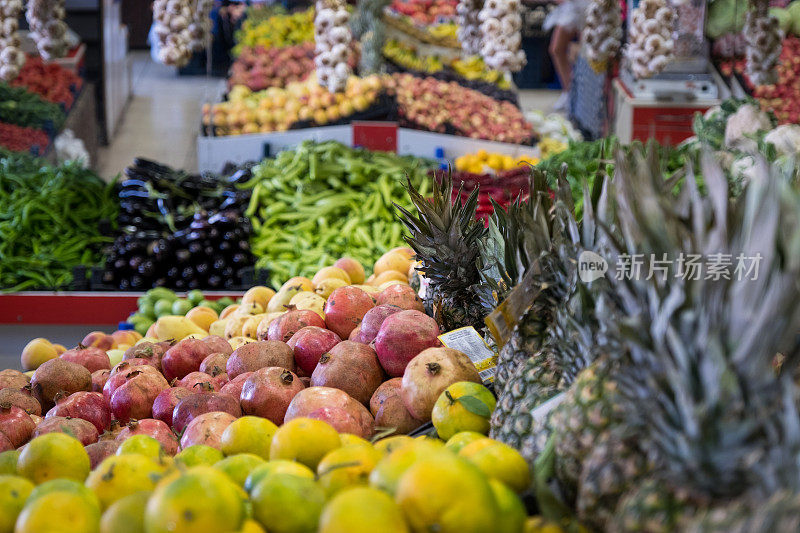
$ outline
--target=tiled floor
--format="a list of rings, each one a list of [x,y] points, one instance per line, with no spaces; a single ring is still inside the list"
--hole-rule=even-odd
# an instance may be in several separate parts
[[[205,101],[213,101],[220,95],[224,87],[224,80],[210,78],[177,76],[175,69],[152,62],[148,52],[133,52],[132,57],[133,96],[118,129],[109,146],[101,148],[98,164],[99,174],[108,179],[121,172],[137,156],[146,157],[175,167],[193,171],[197,170],[196,139],[200,125],[200,108]],[[559,91],[543,90],[527,90],[520,93],[522,111],[550,109],[559,95]]]

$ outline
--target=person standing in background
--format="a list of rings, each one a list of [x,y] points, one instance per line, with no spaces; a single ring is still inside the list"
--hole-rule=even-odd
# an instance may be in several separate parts
[[[554,111],[564,111],[568,109],[569,99],[568,95],[572,76],[572,66],[569,55],[569,45],[579,34],[585,23],[586,11],[590,0],[559,0],[559,5],[549,13],[543,27],[546,31],[553,28],[549,49],[550,55],[562,88],[562,93],[554,106]]]

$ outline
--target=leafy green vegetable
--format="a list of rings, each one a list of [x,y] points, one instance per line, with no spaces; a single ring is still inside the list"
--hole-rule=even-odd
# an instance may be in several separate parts
[[[38,95],[22,87],[12,87],[6,84],[0,83],[0,121],[20,126],[41,129],[46,127],[49,121],[56,131],[60,130],[65,120],[65,113],[58,104],[47,102]]]

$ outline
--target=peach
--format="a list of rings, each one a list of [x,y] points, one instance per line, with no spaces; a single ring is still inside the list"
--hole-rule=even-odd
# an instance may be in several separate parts
[[[21,355],[21,364],[25,370],[35,370],[42,364],[47,361],[57,358],[59,355],[53,345],[46,338],[35,338],[28,343],[24,348]]]
[[[263,286],[255,286],[246,291],[242,298],[242,305],[254,303],[259,305],[264,309],[266,309],[270,299],[275,295],[275,291],[270,288]]]
[[[351,280],[347,272],[340,268],[335,266],[329,266],[321,269],[316,273],[312,279],[313,286],[318,286],[324,279],[335,278],[340,279],[350,284]]]
[[[364,282],[365,278],[365,274],[363,266],[355,259],[348,257],[342,257],[334,263],[334,267],[337,267],[344,271],[348,276],[351,283],[356,284],[360,284]]]
[[[113,349],[114,343],[114,339],[112,336],[100,331],[93,331],[86,335],[81,342],[82,345],[86,347],[96,347],[105,350]]]
[[[199,306],[190,310],[185,316],[195,324],[202,329],[208,331],[212,325],[218,318],[217,312],[208,307],[203,306]]]

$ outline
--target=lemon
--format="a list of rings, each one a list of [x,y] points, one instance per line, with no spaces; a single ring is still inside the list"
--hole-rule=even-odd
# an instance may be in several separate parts
[[[496,533],[519,533],[523,529],[527,514],[524,505],[518,496],[507,486],[496,479],[490,479],[489,483],[495,498],[499,512],[496,527]]]
[[[409,529],[399,507],[388,494],[376,489],[365,487],[356,487],[336,495],[325,508],[320,519],[319,533],[408,533]]]
[[[270,450],[270,459],[287,459],[297,461],[315,470],[319,462],[328,452],[341,446],[339,434],[328,424],[318,420],[306,418],[296,418],[282,425],[275,433],[272,439]]]
[[[461,431],[473,431],[487,435],[490,425],[489,420],[496,404],[494,396],[486,387],[481,384],[470,382],[457,382],[446,388],[438,398],[433,408],[431,417],[433,424],[441,438],[446,440]]]
[[[158,480],[163,473],[163,468],[150,458],[137,454],[109,456],[91,473],[86,481],[86,486],[93,490],[104,509],[119,499],[137,492],[153,490]]]
[[[245,416],[236,420],[225,429],[221,438],[221,450],[227,456],[244,453],[254,454],[264,459],[269,459],[271,440],[278,427],[268,419],[252,416]]]
[[[87,533],[95,533],[99,531],[100,512],[97,507],[78,494],[67,492],[52,492],[34,500],[30,504],[25,506],[17,519],[14,531],[16,533],[35,533],[65,531]]]
[[[14,525],[18,515],[22,511],[27,499],[35,486],[27,479],[22,477],[11,475],[0,475],[0,533],[10,533],[14,531]]]
[[[159,441],[150,436],[142,434],[137,434],[129,437],[121,444],[117,450],[116,455],[139,454],[154,460],[160,460],[163,454],[163,450]]]
[[[413,443],[414,439],[406,435],[400,435],[396,436],[392,436],[381,439],[374,443],[374,448],[382,454],[387,455],[396,449],[409,443]]]
[[[28,498],[28,503],[40,497],[53,492],[68,492],[76,494],[83,497],[90,503],[96,506],[100,511],[100,504],[94,492],[81,483],[70,479],[62,478],[45,482],[37,486],[31,493]]]
[[[436,457],[425,459],[417,462],[406,471],[401,478],[397,490],[396,499],[413,531],[436,531],[442,533],[479,533],[495,530],[495,524],[498,518],[498,511],[492,490],[487,479],[479,469],[465,460],[452,454],[440,454]]]
[[[21,452],[18,450],[7,450],[7,451],[0,453],[0,475],[17,475],[17,464],[19,456]]]
[[[223,473],[211,467],[199,466],[190,469],[184,474],[159,487],[149,499],[145,513],[145,530],[149,533],[169,532],[174,533],[213,533],[238,530],[245,518],[245,506],[238,487]]]
[[[251,519],[247,519],[237,533],[266,533],[266,530],[256,521]]]
[[[340,436],[341,446],[356,445],[363,445],[373,447],[371,443],[365,439],[353,434],[345,433],[341,433]]]
[[[264,479],[255,486],[251,494],[254,518],[272,533],[314,533],[317,529],[320,515],[325,503],[325,495],[323,490],[314,480],[287,474],[274,474]]]
[[[540,516],[533,516],[526,519],[524,526],[524,533],[565,533],[565,529],[555,523],[546,520]],[[578,533],[583,533],[584,530],[579,525],[578,529]]]
[[[259,466],[265,463],[264,459],[254,454],[243,453],[230,456],[216,463],[213,467],[224,473],[235,483],[244,488],[245,482],[252,471]]]
[[[412,465],[423,459],[443,455],[452,456],[448,453],[444,453],[443,449],[425,440],[413,440],[410,444],[399,447],[383,458],[376,464],[369,477],[370,486],[383,490],[394,496],[401,477]]]
[[[250,493],[259,482],[269,476],[277,473],[293,475],[310,479],[315,479],[315,475],[313,471],[303,464],[287,460],[272,460],[255,467],[247,478],[244,485],[245,490]]]
[[[325,455],[318,465],[317,472],[318,481],[329,497],[346,488],[359,485],[368,485],[369,475],[381,457],[380,453],[369,447],[361,445],[352,445],[335,449]]]
[[[484,438],[473,442],[461,449],[459,455],[467,459],[474,464],[490,478],[494,478],[504,483],[517,493],[521,493],[530,486],[531,478],[529,466],[519,452],[510,446],[488,438]]]
[[[466,446],[474,441],[486,438],[484,434],[472,431],[463,431],[457,433],[448,439],[445,445],[446,448],[457,454]]]
[[[207,445],[200,444],[187,447],[174,456],[174,460],[178,463],[188,467],[198,466],[202,465],[211,466],[224,458],[223,454],[220,450]]]
[[[29,442],[20,454],[17,465],[18,473],[37,484],[56,478],[68,478],[83,482],[89,473],[91,466],[89,457],[80,441],[63,433],[50,433],[38,437]]]
[[[100,533],[144,533],[144,519],[145,511],[151,492],[138,492],[120,499],[113,503],[103,514],[100,521]]]

